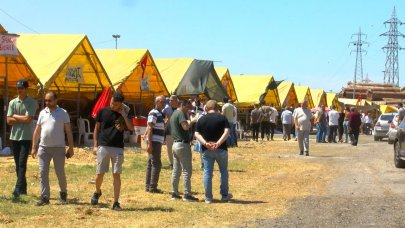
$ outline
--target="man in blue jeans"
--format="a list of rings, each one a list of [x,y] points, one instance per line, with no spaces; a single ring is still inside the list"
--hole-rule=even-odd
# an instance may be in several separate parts
[[[7,112],[7,124],[12,126],[11,128],[10,139],[12,143],[14,159],[16,168],[15,168],[17,179],[13,193],[12,193],[15,198],[27,194],[27,183],[26,179],[27,161],[32,141],[32,122],[38,106],[36,100],[27,95],[28,86],[28,81],[24,80],[18,81],[16,86],[18,90],[18,97],[10,101]]]
[[[197,123],[195,134],[196,139],[202,143],[202,155],[204,167],[204,179],[205,201],[207,203],[212,203],[213,199],[212,190],[212,183],[213,169],[215,161],[218,163],[220,174],[220,187],[221,201],[226,202],[232,198],[232,194],[229,193],[228,176],[228,155],[226,141],[229,135],[230,129],[229,123],[226,117],[225,117],[218,112],[217,102],[214,100],[209,100],[206,105],[207,114],[199,119]]]

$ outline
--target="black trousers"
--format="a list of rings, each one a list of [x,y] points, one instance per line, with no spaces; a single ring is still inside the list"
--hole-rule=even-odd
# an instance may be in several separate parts
[[[157,189],[160,174],[162,165],[161,160],[161,152],[162,144],[158,142],[152,142],[152,153],[148,155],[146,177],[145,189],[148,190]]]
[[[329,128],[328,142],[336,142],[337,131],[338,127],[337,125],[330,125]]]
[[[344,123],[338,125],[338,137],[339,141],[342,141],[343,139],[344,127],[343,129],[343,124]]]
[[[270,133],[270,122],[268,121],[262,121],[261,124],[261,139],[265,139],[264,138],[265,133],[268,140],[269,139]]]
[[[358,142],[358,141],[360,130],[359,128],[355,128],[355,129],[352,128],[350,132],[350,136],[352,143],[353,146],[357,146]]]
[[[15,187],[15,191],[19,193],[26,193],[27,191],[26,170],[27,172],[27,162],[32,141],[30,140],[22,140],[18,141],[12,141],[13,152],[15,164],[15,168],[17,179]]]
[[[259,136],[259,133],[260,123],[253,123],[252,126],[253,140],[258,140]]]

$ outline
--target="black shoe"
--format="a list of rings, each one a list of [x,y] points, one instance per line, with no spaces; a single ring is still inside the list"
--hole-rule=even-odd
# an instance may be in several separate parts
[[[197,202],[198,200],[198,198],[194,197],[191,195],[184,195],[183,197],[183,201],[192,202]]]
[[[16,190],[15,189],[12,193],[13,197],[16,198],[20,197],[20,192]]]
[[[113,210],[117,211],[121,211],[123,209],[120,207],[120,203],[118,202],[114,202],[112,209]]]
[[[101,195],[102,195],[101,190],[100,193],[95,192],[92,197],[91,200],[91,205],[97,205],[98,203],[98,201]]]
[[[61,204],[67,204],[67,193],[65,192],[60,192],[60,196],[59,201]]]
[[[150,190],[147,188],[145,188],[145,192],[149,192]]]
[[[300,155],[304,155],[304,154],[301,150],[299,154]]]
[[[309,152],[307,150],[305,153],[306,156],[309,156]]]
[[[150,189],[149,192],[152,193],[161,194],[164,192],[159,189],[155,188],[154,189]]]
[[[40,202],[39,200],[36,204],[36,206],[41,206],[48,205],[49,203],[49,198],[45,196],[44,196],[42,198],[41,196]]]
[[[179,200],[182,198],[180,196],[174,193],[172,193],[171,200],[176,201],[174,200]]]

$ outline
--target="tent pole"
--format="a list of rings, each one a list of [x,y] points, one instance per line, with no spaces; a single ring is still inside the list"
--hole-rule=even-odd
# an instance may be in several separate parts
[[[8,58],[9,57],[5,56],[5,67],[4,86],[4,91],[3,100],[4,98],[3,105],[3,123],[2,136],[3,134],[2,141],[2,147],[5,147],[6,145],[6,136],[7,122],[7,118],[8,100]]]

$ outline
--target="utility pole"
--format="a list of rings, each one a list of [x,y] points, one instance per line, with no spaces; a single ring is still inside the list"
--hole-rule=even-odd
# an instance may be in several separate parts
[[[356,59],[354,72],[353,87],[353,98],[357,98],[355,96],[355,89],[357,82],[362,82],[363,80],[363,72],[362,57],[362,53],[367,51],[365,51],[362,47],[364,45],[368,45],[368,43],[364,41],[362,37],[366,38],[368,36],[367,35],[361,32],[361,28],[359,28],[359,32],[354,34],[353,34],[351,38],[353,39],[353,37],[357,36],[357,40],[353,41],[349,43],[349,46],[352,45],[356,47],[350,51],[352,52],[356,52]]]
[[[112,36],[115,40],[115,49],[117,49],[117,41],[119,37],[120,39],[120,35],[118,34],[113,34]]]
[[[398,55],[398,51],[403,49],[398,43],[398,37],[405,37],[402,33],[398,31],[398,25],[404,24],[397,18],[395,6],[393,10],[392,17],[388,21],[384,22],[385,26],[390,25],[389,31],[382,34],[379,36],[388,36],[388,43],[382,48],[386,53],[386,59],[384,75],[384,83],[393,84],[399,86],[399,68]]]

